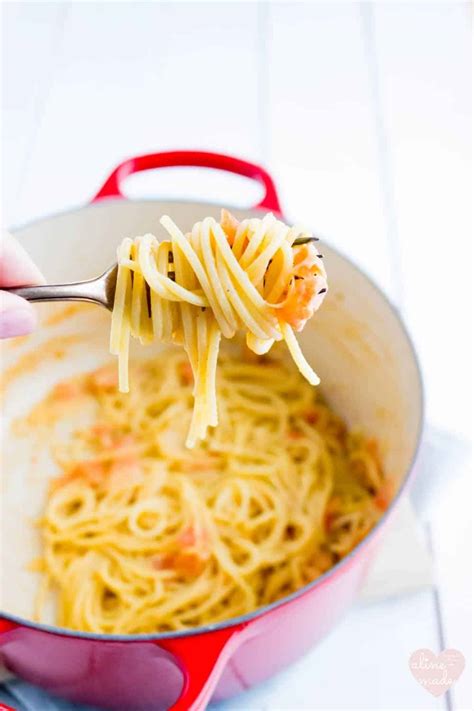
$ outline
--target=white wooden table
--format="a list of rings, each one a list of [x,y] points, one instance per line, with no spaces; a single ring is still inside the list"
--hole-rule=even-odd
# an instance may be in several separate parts
[[[3,4],[3,225],[19,224],[88,201],[110,171],[125,156],[173,148],[195,148],[229,152],[266,165],[278,183],[286,216],[307,222],[365,269],[384,289],[401,310],[417,344],[425,374],[428,422],[463,438],[470,435],[470,405],[466,382],[472,359],[463,325],[468,320],[470,141],[471,104],[469,90],[470,6],[460,2],[347,3],[343,2],[284,3],[16,2]],[[332,634],[305,659],[270,682],[214,709],[445,709],[458,711],[472,707],[470,680],[472,672],[470,566],[470,478],[467,474],[450,484],[455,473],[446,466],[446,492],[425,523],[439,581],[433,589],[375,604],[357,606]],[[128,194],[209,198],[233,204],[252,204],[256,188],[239,178],[183,170],[136,176],[127,185]],[[419,647],[460,649],[467,658],[466,672],[448,694],[436,700],[415,683],[407,667],[410,653]]]

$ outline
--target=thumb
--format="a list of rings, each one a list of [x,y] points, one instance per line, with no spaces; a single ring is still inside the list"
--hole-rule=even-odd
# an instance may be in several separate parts
[[[30,284],[39,284],[44,282],[42,275],[26,252],[12,235],[2,230],[0,241],[0,287],[15,286]],[[0,338],[8,338],[28,334],[36,327],[37,319],[33,306],[25,300],[11,293],[0,291]]]
[[[18,336],[25,335],[33,331],[37,324],[37,320],[36,311],[30,303],[23,299],[11,293],[0,291],[0,338],[8,338]]]
[[[44,283],[44,279],[40,271],[24,249],[16,239],[6,230],[2,230],[0,241],[0,287],[28,285],[39,284]]]

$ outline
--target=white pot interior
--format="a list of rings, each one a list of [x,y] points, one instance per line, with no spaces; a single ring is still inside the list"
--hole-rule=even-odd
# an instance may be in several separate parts
[[[323,390],[335,408],[351,426],[360,427],[378,440],[387,473],[400,483],[409,471],[417,447],[422,413],[422,399],[420,377],[412,347],[396,314],[381,293],[362,273],[325,243],[321,243],[329,280],[329,291],[323,306],[300,336],[305,355],[321,377]],[[11,432],[11,423],[29,411],[57,381],[69,375],[97,367],[108,359],[108,335],[109,313],[97,307],[84,305],[69,319],[44,327],[29,338],[1,344],[1,367],[3,372],[28,356],[24,372],[7,385],[3,406],[2,439],[2,609],[26,617],[31,617],[34,596],[38,582],[36,573],[28,571],[28,564],[39,552],[38,535],[32,523],[42,508],[48,479],[56,474],[55,466],[44,453],[36,460],[37,452],[32,441]],[[184,229],[207,215],[219,216],[220,206],[206,204],[148,201],[107,201],[33,224],[17,231],[17,235],[50,282],[71,281],[92,278],[113,263],[117,243],[124,237],[151,232],[160,236],[159,216],[167,213]],[[43,304],[40,308],[43,323],[59,307]],[[237,217],[246,217],[253,213],[235,209]],[[47,342],[48,356],[41,349]]]

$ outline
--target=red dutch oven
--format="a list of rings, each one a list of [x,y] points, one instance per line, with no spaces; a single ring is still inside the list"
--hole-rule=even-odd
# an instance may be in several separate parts
[[[104,360],[107,342],[107,321],[96,327],[87,309],[87,339],[61,362],[43,358],[34,370],[29,369],[5,399],[6,435],[2,508],[2,533],[4,537],[3,592],[4,611],[0,619],[0,646],[3,663],[8,672],[66,698],[111,709],[199,711],[212,699],[224,699],[264,680],[298,658],[323,637],[340,618],[356,596],[393,510],[406,491],[418,448],[422,426],[422,385],[415,353],[401,320],[380,290],[346,258],[323,242],[322,247],[331,287],[325,303],[300,336],[304,352],[321,377],[326,396],[351,425],[360,425],[378,440],[387,473],[393,478],[397,491],[392,504],[375,529],[345,558],[321,577],[288,597],[244,616],[189,631],[125,636],[76,632],[30,621],[36,580],[26,568],[38,545],[29,519],[41,510],[45,482],[40,475],[32,479],[24,460],[27,443],[17,441],[7,428],[11,420],[28,409],[60,376]],[[183,229],[209,214],[218,217],[221,206],[212,203],[125,199],[120,187],[133,172],[172,166],[199,166],[237,173],[260,182],[265,196],[253,210],[234,209],[238,219],[270,211],[282,215],[274,183],[266,171],[256,165],[227,156],[201,152],[179,151],[142,156],[122,162],[112,173],[90,205],[24,227],[14,232],[51,282],[91,278],[113,261],[117,243],[122,237],[152,232],[159,235],[158,217],[167,212]],[[16,348],[4,346],[4,365],[39,347],[48,329],[44,328]],[[52,327],[53,336],[68,346],[67,329],[80,330],[81,313]],[[48,315],[51,305],[42,305],[42,313]],[[97,310],[97,317],[105,320],[108,315]]]

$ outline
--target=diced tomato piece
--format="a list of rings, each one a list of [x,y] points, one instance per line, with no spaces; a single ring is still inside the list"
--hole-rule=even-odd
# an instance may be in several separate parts
[[[380,461],[380,455],[378,443],[376,439],[372,438],[371,438],[366,441],[366,448],[368,452],[372,455],[377,462],[378,464]]]
[[[326,532],[330,531],[335,517],[334,513],[330,512],[326,512],[324,516],[324,528]]]
[[[179,364],[178,368],[178,372],[183,384],[188,385],[192,384],[194,379],[193,373],[191,365],[188,361],[184,361]]]
[[[124,449],[133,446],[136,442],[135,438],[130,434],[126,434],[122,435],[119,435],[116,440],[115,444],[118,449]]]
[[[316,562],[317,562],[319,568],[324,571],[330,568],[333,564],[333,559],[332,554],[327,551],[320,551],[318,554]]]
[[[178,540],[181,545],[190,547],[196,545],[197,538],[196,531],[195,527],[190,526],[182,532],[178,538]]]
[[[194,552],[175,552],[157,556],[152,561],[152,566],[157,570],[173,570],[187,577],[195,577],[203,571],[206,561]]]
[[[111,474],[126,472],[131,474],[136,472],[137,469],[141,471],[139,462],[138,458],[132,455],[125,458],[119,459],[111,464]]]
[[[192,460],[184,466],[185,471],[190,472],[203,472],[213,470],[215,470],[216,462],[216,457],[210,457],[206,457],[198,458]]]
[[[289,431],[288,430],[287,437],[292,440],[297,440],[302,438],[303,437],[303,433],[302,433],[298,430],[294,429]]]
[[[324,526],[326,531],[329,531],[331,529],[338,512],[341,504],[341,500],[339,496],[334,496],[328,502],[324,516]]]
[[[76,464],[71,471],[72,478],[82,478],[92,485],[97,485],[101,483],[106,473],[106,468],[103,462],[92,461],[86,461]]]
[[[73,399],[77,397],[82,394],[82,390],[80,384],[75,381],[65,381],[57,384],[53,390],[52,395],[53,399],[60,400],[64,401]]]
[[[208,537],[205,530],[194,526],[188,526],[178,537],[176,541],[177,549],[161,555],[155,556],[152,560],[152,564],[155,569],[160,570],[167,569],[174,570],[180,574],[191,577],[195,577],[203,571],[210,556],[210,549],[208,543]]]
[[[120,459],[112,463],[109,474],[111,487],[120,487],[120,485],[128,485],[131,483],[139,483],[142,478],[142,469],[138,459],[133,456]]]
[[[209,535],[205,528],[200,526],[198,527],[191,525],[184,530],[178,537],[178,541],[180,545],[188,547],[199,546],[202,550],[202,552],[207,552],[209,540]]]
[[[310,424],[315,424],[318,422],[319,418],[319,412],[315,410],[309,410],[305,413],[304,417],[307,423]]]
[[[385,480],[381,486],[378,490],[374,498],[375,505],[382,511],[386,511],[390,504],[394,494],[394,489],[393,482],[389,480]]]
[[[102,448],[109,449],[114,446],[114,441],[113,430],[111,426],[107,424],[103,423],[99,423],[92,426],[91,432],[98,440]]]
[[[91,373],[90,378],[91,383],[94,389],[99,390],[104,390],[108,391],[118,388],[118,376],[116,370],[110,366],[104,366]]]
[[[123,449],[129,447],[135,443],[134,437],[130,434],[124,434],[115,431],[113,426],[107,423],[99,423],[92,426],[90,432],[98,441],[100,446],[105,450],[116,449]]]
[[[59,488],[77,479],[81,479],[93,486],[96,486],[102,482],[107,472],[105,464],[94,460],[86,460],[81,462],[77,462],[69,471],[62,476],[52,480],[50,485],[52,490]]]
[[[175,555],[174,567],[178,572],[191,577],[195,577],[203,571],[206,565],[206,559],[202,557],[196,552],[184,552],[180,552]]]

